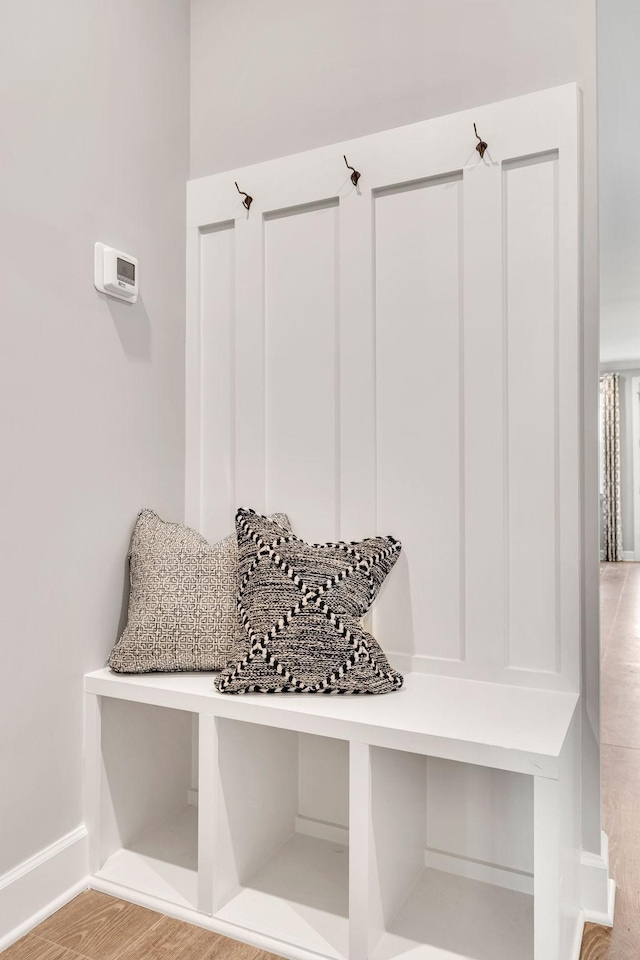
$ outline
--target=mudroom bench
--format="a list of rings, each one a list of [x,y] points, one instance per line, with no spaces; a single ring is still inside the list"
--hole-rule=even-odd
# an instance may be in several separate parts
[[[491,960],[565,960],[567,930],[579,930],[566,913],[577,900],[577,877],[563,866],[563,851],[580,843],[572,834],[579,819],[571,808],[577,776],[569,741],[577,734],[576,694],[410,673],[401,692],[379,697],[219,695],[209,674],[117,675],[103,668],[85,676],[86,762],[86,817],[90,833],[91,886],[290,958],[326,957],[335,960],[387,960],[409,951],[424,960],[464,957]],[[426,840],[428,758],[504,771],[526,778],[521,829],[532,834],[534,856],[531,874],[428,849]],[[315,775],[314,797],[304,797],[302,769]],[[469,819],[487,797],[469,797]],[[309,804],[322,804],[322,817],[307,815]]]

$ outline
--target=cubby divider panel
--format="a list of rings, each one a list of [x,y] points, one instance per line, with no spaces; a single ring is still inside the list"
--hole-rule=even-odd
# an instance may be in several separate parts
[[[192,741],[194,728],[191,713],[111,698],[101,698],[101,745],[102,765],[100,799],[100,824],[99,877],[181,906],[197,908],[198,861],[198,810],[188,803],[198,785],[192,781]]]
[[[240,721],[218,718],[218,811],[215,882],[215,915],[220,919],[339,960],[347,956],[348,932],[348,824],[335,822],[335,818],[346,820],[348,789],[348,743]],[[311,801],[314,781],[308,779],[314,758],[322,757],[326,765],[321,790],[316,779],[315,805]]]

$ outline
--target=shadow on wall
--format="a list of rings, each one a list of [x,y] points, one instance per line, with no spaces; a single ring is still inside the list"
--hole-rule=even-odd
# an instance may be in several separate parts
[[[406,549],[404,545],[391,576],[386,579],[381,588],[373,615],[373,625],[372,632],[387,654],[405,657],[412,657],[415,653],[415,643],[409,562]],[[409,667],[403,662],[401,668],[408,671]]]
[[[152,354],[151,329],[150,320],[143,299],[139,295],[136,304],[130,304],[97,292],[98,298],[106,303],[125,355],[134,361],[150,362]],[[112,640],[114,644],[121,637],[127,623],[130,588],[128,549],[123,566],[121,608],[116,633]]]
[[[128,551],[124,561],[123,582],[121,607],[116,636],[112,639],[114,644],[122,635],[126,626],[128,617],[128,611],[130,592],[130,568],[128,555]]]
[[[98,297],[106,303],[112,318],[125,354],[133,360],[142,361],[150,361],[152,352],[150,320],[142,297],[139,295],[136,304],[127,303],[98,292]]]

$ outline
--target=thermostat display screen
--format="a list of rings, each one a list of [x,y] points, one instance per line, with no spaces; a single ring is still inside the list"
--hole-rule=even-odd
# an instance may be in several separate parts
[[[117,279],[133,285],[135,282],[135,264],[134,264],[119,257],[117,259]]]

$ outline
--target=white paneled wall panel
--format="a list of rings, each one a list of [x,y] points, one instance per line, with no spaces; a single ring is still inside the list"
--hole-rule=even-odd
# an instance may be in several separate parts
[[[576,88],[569,86],[352,141],[194,182],[189,186],[188,516],[211,536],[227,531],[235,506],[286,510],[298,534],[313,541],[392,533],[405,548],[376,605],[374,630],[400,667],[491,681],[569,689],[579,685],[579,358]],[[489,148],[483,159],[474,150],[473,122],[486,129]],[[345,174],[344,155],[363,173],[356,189]],[[249,213],[239,202],[234,179],[255,197]]]
[[[297,518],[299,534],[314,541],[339,538],[339,415],[337,246],[339,209],[336,202],[269,215],[264,222],[265,352],[266,460],[266,501],[268,510],[285,510]]]
[[[401,533],[404,548],[398,571],[390,582],[377,610],[376,627],[394,651],[450,660],[464,659],[464,579],[461,403],[462,297],[462,238],[461,234],[462,174],[385,191],[375,196],[375,303],[377,414],[377,525],[380,533]]]

